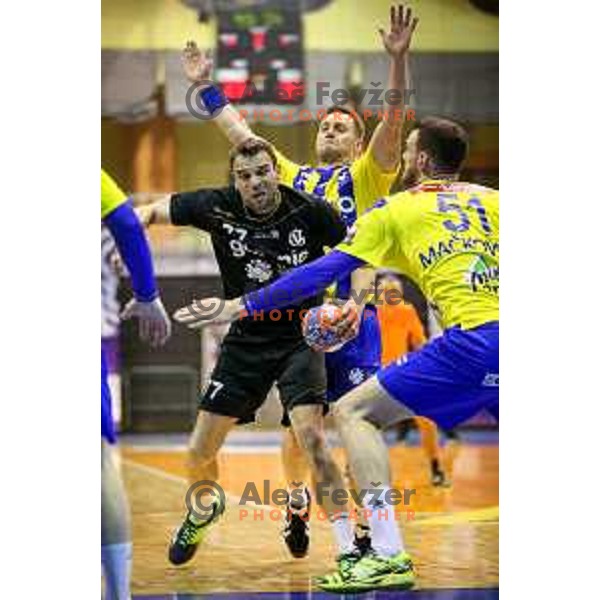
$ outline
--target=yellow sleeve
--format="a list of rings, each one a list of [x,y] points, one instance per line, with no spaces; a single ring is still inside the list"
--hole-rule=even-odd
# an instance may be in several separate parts
[[[289,187],[293,187],[293,183],[301,167],[301,166],[289,159],[275,148],[274,149],[277,159],[277,166],[280,182],[281,183]]]
[[[389,204],[376,208],[359,218],[350,230],[348,236],[336,249],[367,262],[376,267],[390,266],[391,255],[390,251],[393,243],[393,239],[388,230],[389,226]]]
[[[389,172],[383,170],[376,161],[371,147],[366,150],[350,167],[352,177],[355,184],[355,199],[357,210],[359,216],[363,214],[379,199],[390,194],[390,189],[397,176],[397,171]]]
[[[110,176],[101,168],[101,218],[104,218],[118,207],[126,202],[127,197]]]

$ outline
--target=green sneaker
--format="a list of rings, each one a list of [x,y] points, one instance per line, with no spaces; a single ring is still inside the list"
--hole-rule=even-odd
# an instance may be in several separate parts
[[[355,593],[378,589],[409,589],[415,585],[415,575],[412,561],[407,553],[403,552],[389,558],[381,557],[371,552],[353,564],[343,572],[340,570],[317,581],[317,585],[323,590],[338,593]]]
[[[338,569],[334,573],[315,578],[316,584],[320,587],[325,586],[330,586],[341,585],[342,582],[350,578],[352,573],[352,570],[361,558],[361,554],[356,549],[349,553],[342,554],[337,557]],[[326,587],[322,589],[327,589]]]
[[[170,544],[168,557],[170,562],[175,565],[180,565],[189,561],[195,553],[197,548],[202,542],[206,536],[210,526],[214,524],[224,512],[225,508],[225,504],[217,497],[212,505],[212,514],[204,521],[198,524],[194,523],[190,518],[190,511],[186,516],[185,520],[174,534]]]

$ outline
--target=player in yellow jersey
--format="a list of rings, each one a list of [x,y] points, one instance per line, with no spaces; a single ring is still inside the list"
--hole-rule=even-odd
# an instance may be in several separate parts
[[[240,317],[240,303],[248,313],[278,308],[277,298],[302,298],[326,287],[336,274],[346,274],[365,264],[401,271],[413,279],[436,309],[445,332],[418,350],[379,370],[377,374],[345,395],[334,406],[335,421],[348,454],[349,464],[359,489],[368,490],[363,505],[372,509],[369,518],[372,534],[372,551],[362,557],[340,555],[338,571],[319,580],[320,588],[334,592],[352,592],[413,586],[414,576],[412,562],[404,547],[393,509],[398,502],[391,489],[389,455],[380,430],[417,415],[423,415],[449,430],[485,408],[498,418],[499,399],[499,193],[495,190],[457,181],[468,147],[467,135],[459,125],[443,119],[428,118],[409,134],[405,155],[405,179],[417,185],[407,191],[380,200],[371,211],[359,219],[345,242],[326,256],[294,270],[266,288],[227,302],[218,319]],[[349,300],[337,325],[341,340],[356,324],[356,299]],[[210,323],[209,315],[198,314],[198,319]]]
[[[170,335],[171,327],[170,322],[159,297],[154,277],[150,253],[143,229],[125,195],[110,176],[101,169],[101,218],[113,237],[120,254],[130,273],[134,295],[122,314],[122,318],[138,317],[141,338],[155,346],[165,343]],[[111,446],[117,441],[111,411],[111,399],[108,378],[107,360],[102,350],[101,362],[101,555],[105,584],[105,600],[126,600],[130,598],[130,580],[132,547],[129,509],[124,485],[114,460]]]
[[[418,22],[409,10],[400,5],[390,9],[389,31],[379,30],[383,45],[390,58],[388,80],[383,105],[370,108],[388,115],[377,126],[365,149],[365,125],[359,114],[341,106],[331,106],[321,118],[315,142],[318,165],[299,165],[276,150],[280,181],[287,186],[324,198],[336,207],[348,227],[379,198],[387,194],[397,175],[401,154],[400,142],[405,108],[407,57],[412,35]],[[339,351],[326,356],[328,386],[327,397],[329,402],[333,402],[377,371],[381,364],[381,344],[379,326],[374,305],[363,306],[362,323],[359,335]],[[183,54],[183,70],[190,81],[200,85],[200,95],[205,106],[213,115],[212,119],[234,146],[256,136],[242,117],[231,105],[216,86],[208,85],[213,62],[190,41]],[[305,455],[291,429],[287,429],[284,439],[282,459],[290,497],[303,498],[303,504],[289,505],[284,538],[293,556],[302,557],[307,553],[309,541],[306,513],[311,508],[308,493],[304,488],[308,471]],[[336,281],[336,297],[344,300],[348,298],[352,284],[364,282],[363,287],[370,287],[372,278],[371,270],[365,270],[351,281],[349,276]],[[290,268],[303,263],[301,249],[290,257]],[[369,548],[369,537],[362,535],[355,540],[363,548]],[[282,424],[289,426],[289,419],[286,413]],[[396,99],[387,92],[400,91]]]

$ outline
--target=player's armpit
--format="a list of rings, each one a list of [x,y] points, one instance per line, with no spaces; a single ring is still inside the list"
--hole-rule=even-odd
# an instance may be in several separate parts
[[[361,216],[383,197],[388,196],[391,188],[397,176],[397,170],[385,171],[375,159],[372,148],[370,147],[351,165],[351,174],[355,182],[360,182],[359,191],[355,198],[358,215]]]

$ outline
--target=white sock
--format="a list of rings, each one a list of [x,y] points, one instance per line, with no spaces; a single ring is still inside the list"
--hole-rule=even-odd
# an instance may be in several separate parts
[[[353,545],[354,537],[352,527],[348,519],[349,515],[346,513],[336,516],[332,522],[333,530],[339,552],[339,554],[344,554],[351,553],[354,548],[354,543]]]
[[[375,496],[370,493],[365,496],[365,508],[371,532],[372,543],[372,547],[376,554],[385,557],[390,557],[395,555],[404,550],[404,545],[399,527],[395,520],[394,506],[388,504],[384,499],[387,492],[390,488],[386,486],[382,488],[377,500],[372,504],[372,500]]]
[[[130,600],[130,586],[132,555],[132,543],[101,545],[101,559],[103,567],[105,583],[105,600]]]

